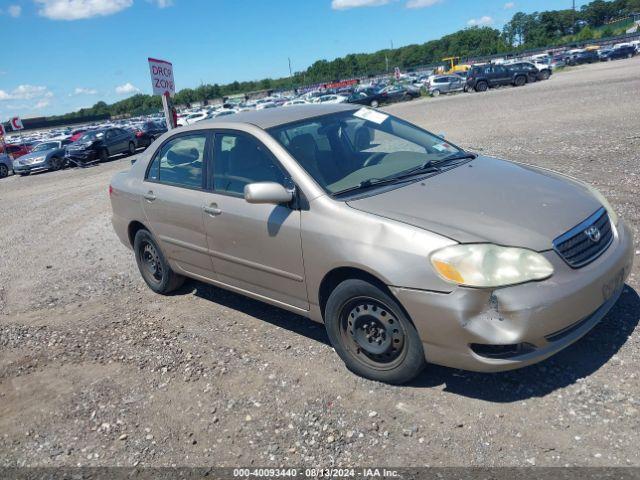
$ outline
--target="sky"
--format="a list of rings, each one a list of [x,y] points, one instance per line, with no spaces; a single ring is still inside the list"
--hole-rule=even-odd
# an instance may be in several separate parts
[[[571,7],[570,0],[202,0],[0,0],[0,31],[4,40],[0,66],[0,122],[17,115],[24,118],[64,113],[91,106],[101,100],[111,103],[137,93],[152,93],[147,57],[164,59],[173,63],[176,88],[196,87],[203,83],[227,83],[236,80],[252,80],[289,75],[288,57],[294,71],[303,70],[318,59],[332,59],[350,53],[368,52],[436,39],[448,33],[476,25],[500,28],[518,11],[530,12]],[[588,2],[577,1],[578,6]]]

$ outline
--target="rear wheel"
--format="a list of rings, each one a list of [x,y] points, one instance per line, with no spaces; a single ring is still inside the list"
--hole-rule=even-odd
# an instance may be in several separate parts
[[[99,152],[99,160],[100,162],[104,162],[108,161],[109,157],[109,153],[107,149],[101,149]]]
[[[422,371],[426,363],[422,343],[415,328],[398,303],[387,293],[380,288],[368,282],[356,278],[340,283],[329,296],[325,311],[325,325],[332,344],[338,354],[351,371],[366,378],[392,384],[400,384],[408,382]]]
[[[514,80],[514,84],[516,87],[520,87],[525,85],[526,83],[526,78],[523,76],[517,76]]]
[[[476,83],[476,85],[475,90],[478,92],[484,92],[488,89],[488,85],[487,82],[483,81]]]
[[[129,142],[128,149],[128,154],[130,155],[134,155],[136,151],[136,148],[134,143],[133,142]]]
[[[184,282],[185,278],[175,273],[170,267],[151,233],[144,229],[137,232],[134,241],[134,250],[137,264],[140,272],[147,285],[155,292],[161,294],[167,294],[179,288]]]
[[[378,100],[372,100],[370,105],[371,105],[372,108],[378,108],[379,104]]]
[[[438,97],[440,94],[441,93],[440,90],[436,89],[432,91],[431,94],[434,97]]]
[[[0,164],[0,178],[4,178],[8,176],[9,171],[7,166],[3,164]]]

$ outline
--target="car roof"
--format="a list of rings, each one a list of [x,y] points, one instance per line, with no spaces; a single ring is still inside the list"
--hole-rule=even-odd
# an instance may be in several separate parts
[[[311,105],[307,104],[285,108],[277,108],[243,112],[202,121],[184,128],[184,130],[201,129],[205,126],[210,126],[214,129],[217,124],[250,124],[265,129],[333,113],[361,109],[360,105],[356,106],[352,105],[338,104],[321,104]]]

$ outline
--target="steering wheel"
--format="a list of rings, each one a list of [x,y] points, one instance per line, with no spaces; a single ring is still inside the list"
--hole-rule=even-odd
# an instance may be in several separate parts
[[[388,154],[384,152],[379,152],[375,153],[366,160],[363,165],[365,167],[379,164]]]

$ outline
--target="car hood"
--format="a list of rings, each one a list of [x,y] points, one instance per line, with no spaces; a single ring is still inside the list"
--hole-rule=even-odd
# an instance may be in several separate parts
[[[584,185],[565,176],[533,167],[488,157],[478,157],[473,161],[427,179],[376,195],[347,202],[352,208],[409,224],[437,233],[462,243],[489,242],[507,246],[517,246],[539,251],[551,249],[553,240],[591,215],[602,206]]]
[[[35,158],[44,157],[46,157],[57,150],[59,149],[51,149],[49,150],[45,150],[33,152],[23,155],[18,160],[23,161]]]

